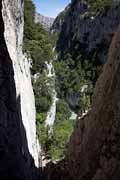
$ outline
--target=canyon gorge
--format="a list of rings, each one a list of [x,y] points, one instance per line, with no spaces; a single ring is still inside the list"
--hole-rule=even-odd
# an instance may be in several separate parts
[[[120,179],[120,101],[120,24],[120,2],[109,0],[100,1],[96,0],[96,4],[87,0],[86,1],[74,0],[58,15],[56,19],[45,18],[41,15],[37,14],[34,4],[31,0],[0,0],[0,97],[0,180],[39,180],[116,180]]]

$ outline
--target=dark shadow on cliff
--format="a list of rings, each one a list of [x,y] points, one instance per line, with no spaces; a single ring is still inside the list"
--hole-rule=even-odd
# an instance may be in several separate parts
[[[30,153],[29,153],[26,135],[26,132],[24,126],[22,122],[21,109],[20,97],[19,96],[16,100],[16,90],[14,78],[14,72],[12,62],[10,58],[4,37],[4,25],[2,15],[2,3],[0,0],[0,180],[32,180],[43,179],[41,176],[41,171],[40,169],[35,167],[34,161]]]

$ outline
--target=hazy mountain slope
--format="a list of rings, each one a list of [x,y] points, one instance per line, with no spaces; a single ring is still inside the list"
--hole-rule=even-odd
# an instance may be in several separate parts
[[[45,29],[45,30],[49,31],[53,24],[54,20],[54,18],[50,17],[48,17],[44,16],[39,13],[36,13],[35,16],[35,21],[36,23],[40,23]]]

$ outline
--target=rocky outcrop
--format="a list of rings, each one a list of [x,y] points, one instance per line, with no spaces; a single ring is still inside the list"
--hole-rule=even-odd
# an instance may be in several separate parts
[[[38,155],[36,134],[35,115],[35,108],[33,92],[31,82],[30,73],[29,66],[30,68],[30,63],[26,57],[22,53],[22,47],[23,27],[24,23],[23,16],[23,0],[4,0],[0,2],[0,44],[1,42],[0,51],[0,106],[1,104],[0,111],[0,179],[26,180],[30,179],[31,180],[36,171],[35,164],[38,165]]]
[[[58,40],[57,44],[57,48],[61,56],[64,57],[67,53],[71,53],[74,60],[78,54],[82,56],[81,60],[89,59],[95,63],[96,64],[101,64],[106,63],[109,46],[111,42],[113,35],[116,30],[118,25],[120,22],[120,15],[119,17],[120,10],[120,6],[119,1],[114,1],[114,2],[111,7],[102,11],[99,15],[95,16],[93,16],[89,13],[89,9],[87,4],[82,1],[74,0],[70,5],[69,9],[64,18],[64,19]],[[55,23],[57,19],[60,19],[58,17],[56,18]]]
[[[93,102],[91,110],[84,118],[78,118],[76,126],[69,145],[69,149],[64,163],[60,165],[61,169],[61,174],[60,172],[60,168],[58,172],[58,166],[53,166],[54,171],[51,174],[51,177],[56,177],[52,179],[58,180],[57,179],[62,180],[66,179],[73,180],[111,180],[115,180],[120,179],[120,173],[119,175],[120,167],[120,150],[119,152],[120,144],[120,85],[120,51],[117,50],[120,48],[120,25],[114,37],[110,48],[108,57],[108,61],[104,67],[103,72],[98,81],[96,85],[95,92],[93,98]]]
[[[60,13],[59,14],[54,20],[53,24],[51,28],[51,32],[54,32],[57,33],[55,32],[60,33],[61,32],[63,23],[64,23],[65,17],[66,17],[70,7],[70,5],[69,5]]]
[[[51,17],[47,17],[42,15],[38,13],[36,13],[35,16],[35,21],[36,23],[40,23],[42,25],[45,30],[49,31],[53,24],[54,20],[55,19]]]

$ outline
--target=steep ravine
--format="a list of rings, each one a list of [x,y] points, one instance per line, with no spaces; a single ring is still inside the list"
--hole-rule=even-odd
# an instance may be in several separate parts
[[[78,117],[77,123],[72,136],[66,156],[65,160],[57,165],[49,165],[46,170],[47,174],[47,178],[50,180],[111,180],[116,180],[120,179],[120,153],[119,149],[120,145],[120,94],[120,51],[118,50],[120,47],[120,25],[113,39],[110,47],[108,56],[108,60],[98,81],[96,85],[91,111],[83,118],[79,119]]]
[[[23,0],[4,0],[0,2],[0,57],[0,180],[33,180],[44,179],[41,175],[41,169],[37,168],[38,164],[39,146],[37,142],[36,134],[35,107],[34,96],[31,83],[30,66],[30,60],[22,52],[23,27],[24,23],[23,16]],[[93,98],[91,110],[82,118],[78,116],[75,128],[68,146],[68,150],[64,159],[56,164],[49,163],[43,170],[46,174],[46,179],[49,180],[120,180],[120,103],[120,44],[120,26],[114,36],[114,37],[109,50],[108,60],[96,85],[95,92]],[[48,116],[48,125],[50,121],[54,124],[56,107],[55,102],[52,105],[53,109],[51,111],[53,114],[51,120]],[[47,63],[48,71],[48,76],[53,77],[53,82],[55,77],[54,70],[52,73],[52,64]],[[56,101],[56,96],[55,85],[53,91],[55,101]],[[73,3],[78,2],[74,0]]]

